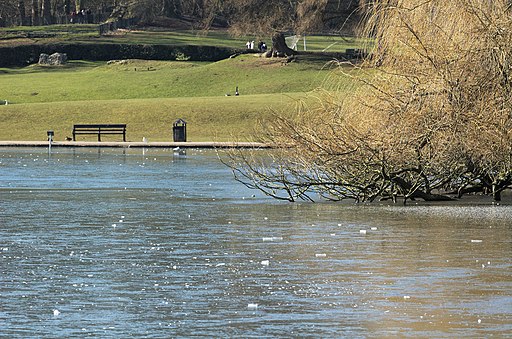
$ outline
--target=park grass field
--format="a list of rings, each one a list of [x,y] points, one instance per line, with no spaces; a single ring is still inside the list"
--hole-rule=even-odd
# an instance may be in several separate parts
[[[290,114],[296,111],[296,105],[303,103],[313,104],[316,100],[315,90],[322,88],[323,83],[330,73],[330,69],[324,62],[304,60],[284,65],[280,60],[260,58],[253,55],[243,55],[238,57],[213,63],[131,60],[115,63],[76,61],[62,67],[50,67],[32,66],[15,69],[0,69],[0,100],[7,100],[10,104],[0,106],[0,140],[44,140],[47,130],[55,130],[56,140],[63,140],[71,134],[73,124],[84,123],[128,123],[127,139],[131,141],[141,141],[143,136],[152,141],[169,141],[172,137],[172,123],[179,118],[186,120],[188,141],[204,141],[257,140],[254,128],[272,122],[272,114]],[[82,140],[94,140],[94,136],[84,136]],[[239,97],[234,95],[237,85],[240,93]]]
[[[296,62],[285,64],[282,60],[262,58],[255,54],[244,54],[237,57],[215,62],[128,60],[113,63],[76,60],[62,66],[52,67],[33,65],[21,68],[0,68],[0,100],[7,100],[9,104],[0,106],[0,140],[45,140],[47,130],[55,130],[55,140],[63,140],[71,135],[73,124],[88,123],[127,123],[127,140],[140,142],[144,136],[151,141],[172,141],[172,124],[178,117],[187,121],[187,140],[192,141],[229,141],[233,140],[258,141],[256,129],[272,122],[272,114],[292,114],[300,103],[315,104],[318,91],[331,73],[330,60],[312,55],[299,55]],[[164,32],[158,31],[134,31],[95,39],[114,39],[117,43],[124,39],[133,43],[178,43],[185,44],[214,43],[218,45],[243,44],[243,40],[230,39],[225,32],[209,32],[209,40],[190,32]],[[89,39],[91,26],[85,25],[72,25],[69,34],[74,40]],[[317,40],[307,37],[310,46],[327,47],[334,43],[320,36]],[[56,34],[65,31],[66,27],[54,28]],[[82,136],[81,140],[94,140],[94,136]],[[241,96],[234,96],[236,86]],[[341,40],[330,47],[344,44]],[[23,34],[23,30],[8,34]]]
[[[125,44],[133,44],[186,46],[186,45],[226,47],[240,49],[244,49],[247,41],[255,40],[256,44],[260,40],[266,41],[268,45],[271,40],[270,36],[266,37],[249,36],[237,37],[231,36],[226,30],[211,30],[207,31],[195,30],[171,30],[159,28],[150,28],[127,30],[119,30],[111,34],[103,35],[99,34],[98,26],[93,24],[77,24],[73,25],[29,26],[22,26],[7,28],[0,28],[0,46],[6,46],[18,44],[33,44],[63,42],[68,42],[88,44],[116,43]],[[330,35],[309,35],[305,36],[306,44],[306,50],[312,52],[343,52],[350,48],[360,48],[365,45],[366,40],[332,34]],[[304,51],[304,36],[297,43],[297,51]]]

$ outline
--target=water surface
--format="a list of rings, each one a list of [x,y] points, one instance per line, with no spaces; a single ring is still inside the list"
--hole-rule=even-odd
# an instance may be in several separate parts
[[[7,337],[139,337],[160,338],[197,336],[220,337],[460,337],[503,337],[512,334],[512,209],[510,205],[472,204],[416,206],[289,203],[272,200],[237,183],[212,151],[189,151],[186,156],[173,155],[172,150],[54,149],[50,157],[45,149],[26,149],[0,148],[0,333]]]

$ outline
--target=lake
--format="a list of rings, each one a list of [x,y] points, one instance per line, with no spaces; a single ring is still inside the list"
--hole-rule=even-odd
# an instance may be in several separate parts
[[[349,203],[291,203],[273,200],[236,182],[229,169],[220,163],[214,151],[188,150],[186,155],[175,155],[172,150],[53,148],[51,156],[45,148],[0,148],[0,334],[6,337],[134,337],[157,338],[201,336],[218,337],[504,337],[512,334],[512,205],[494,206],[487,200],[478,203],[392,205],[388,204],[356,205]]]

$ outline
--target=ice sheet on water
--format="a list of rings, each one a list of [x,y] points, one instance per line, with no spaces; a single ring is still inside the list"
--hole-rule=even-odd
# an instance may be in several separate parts
[[[283,237],[263,237],[262,240],[264,242],[270,242],[283,240]]]

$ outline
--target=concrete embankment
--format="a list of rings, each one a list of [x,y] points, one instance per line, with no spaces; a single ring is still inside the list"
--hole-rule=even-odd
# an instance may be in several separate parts
[[[178,147],[183,148],[264,148],[271,148],[267,144],[255,142],[93,142],[71,141],[56,141],[52,143],[52,147],[91,147],[114,148],[174,148]],[[0,141],[0,147],[48,147],[49,145],[48,141]]]

